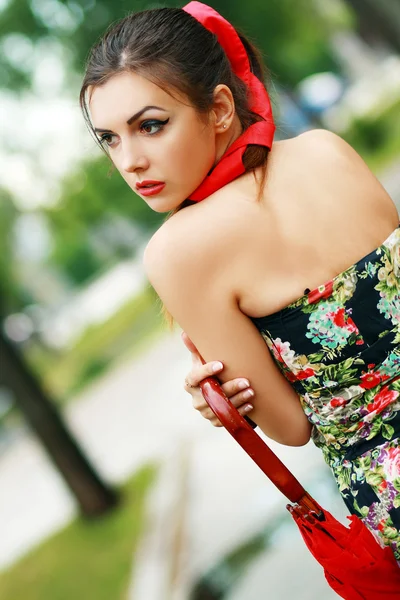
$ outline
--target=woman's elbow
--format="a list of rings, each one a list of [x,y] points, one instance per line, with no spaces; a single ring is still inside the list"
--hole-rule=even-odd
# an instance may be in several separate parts
[[[312,425],[307,421],[301,424],[301,426],[284,428],[286,429],[281,432],[271,432],[269,427],[263,429],[262,424],[260,428],[266,435],[275,441],[285,446],[300,447],[306,445],[309,441],[311,437]]]
[[[286,442],[281,442],[286,445],[294,447],[300,447],[305,445],[309,442],[311,437],[311,432],[307,435],[302,437],[296,437],[296,438]]]
[[[311,437],[312,425],[307,421],[300,427],[295,429],[290,432],[287,432],[287,435],[283,436],[286,441],[279,442],[285,445],[296,447],[304,446],[308,443]]]

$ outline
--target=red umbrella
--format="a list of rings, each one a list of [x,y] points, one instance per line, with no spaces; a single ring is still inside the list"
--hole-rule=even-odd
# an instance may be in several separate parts
[[[323,509],[306,491],[294,476],[257,434],[229,401],[215,378],[206,378],[200,385],[205,400],[223,425],[280,491],[294,504],[286,505],[295,521],[307,546],[315,558],[322,565],[328,584],[337,594],[346,600],[400,600],[400,571],[392,551],[389,547],[382,548],[371,533],[359,518],[354,515],[349,517],[350,527],[348,528],[335,519],[329,512]]]

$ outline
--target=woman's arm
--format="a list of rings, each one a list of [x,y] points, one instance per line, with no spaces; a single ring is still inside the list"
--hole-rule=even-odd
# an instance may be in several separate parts
[[[222,424],[211,409],[204,398],[199,384],[207,377],[215,377],[219,378],[224,367],[220,361],[215,361],[207,363],[203,363],[197,349],[185,332],[182,332],[182,339],[185,345],[190,352],[192,357],[192,368],[185,378],[184,389],[191,395],[193,407],[206,419],[213,425],[219,428]],[[240,415],[245,416],[249,414],[254,408],[250,401],[252,400],[254,394],[249,381],[244,378],[238,378],[226,382],[221,385],[222,390],[231,403],[238,411]]]
[[[166,222],[149,243],[145,255],[145,266],[150,281],[168,310],[188,335],[206,361],[219,360],[225,366],[219,378],[222,383],[244,376],[250,381],[255,394],[252,403],[255,407],[250,416],[269,437],[283,444],[295,446],[304,445],[310,439],[311,426],[303,412],[298,395],[277,368],[261,335],[250,319],[240,311],[217,257],[216,246],[212,246],[206,238],[198,233],[199,228],[178,226],[171,220]]]

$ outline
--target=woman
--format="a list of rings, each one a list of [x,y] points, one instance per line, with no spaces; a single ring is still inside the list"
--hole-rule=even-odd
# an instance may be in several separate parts
[[[173,213],[151,239],[145,253],[145,265],[150,280],[171,315],[185,331],[184,340],[196,359],[186,381],[186,389],[192,394],[196,408],[215,423],[199,392],[198,383],[210,373],[217,374],[227,394],[243,414],[251,409],[251,418],[268,436],[285,445],[304,445],[311,436],[331,467],[348,508],[359,515],[384,545],[390,545],[400,562],[400,451],[398,445],[400,411],[400,232],[398,216],[393,202],[356,152],[335,134],[320,130],[307,132],[293,139],[273,143],[274,125],[257,50],[212,8],[193,1],[183,9],[156,9],[130,15],[112,27],[91,51],[80,97],[87,123],[129,186],[156,212]],[[238,390],[240,381],[252,395],[251,406]],[[196,350],[209,362],[202,366]]]

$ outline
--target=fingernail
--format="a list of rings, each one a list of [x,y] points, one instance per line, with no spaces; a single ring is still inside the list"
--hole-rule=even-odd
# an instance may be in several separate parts
[[[223,368],[223,364],[220,362],[214,362],[212,366],[212,371],[215,372],[219,371]]]
[[[254,396],[254,391],[251,389],[246,390],[243,394],[244,399],[245,398],[249,398],[253,396]]]
[[[243,379],[238,382],[238,389],[242,390],[243,389],[247,388],[250,385],[248,380]]]
[[[247,412],[251,412],[254,408],[254,406],[250,404],[248,404],[244,407],[244,411]]]

